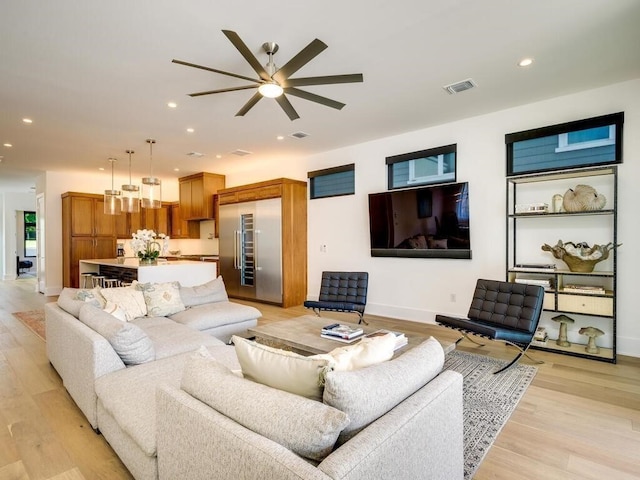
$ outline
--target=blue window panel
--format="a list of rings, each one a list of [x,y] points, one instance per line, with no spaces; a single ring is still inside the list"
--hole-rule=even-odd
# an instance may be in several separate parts
[[[310,198],[313,199],[345,195],[350,195],[355,193],[355,170],[350,170],[320,175],[310,178]]]
[[[609,138],[609,126],[602,126],[604,127],[599,127],[572,132],[568,132],[568,142],[571,144],[575,143],[588,142],[596,140],[605,140]]]

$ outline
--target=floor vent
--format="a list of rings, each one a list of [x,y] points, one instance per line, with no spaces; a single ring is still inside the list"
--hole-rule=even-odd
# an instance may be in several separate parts
[[[442,87],[450,94],[454,94],[462,92],[468,90],[477,86],[475,82],[470,78],[465,80],[448,85]]]

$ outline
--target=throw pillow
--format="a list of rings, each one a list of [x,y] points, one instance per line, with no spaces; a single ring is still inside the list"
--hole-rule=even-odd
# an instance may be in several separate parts
[[[387,361],[393,357],[396,339],[392,332],[382,336],[377,336],[369,338],[365,337],[358,343],[337,348],[328,353],[335,361],[333,369],[339,371],[355,370]]]
[[[82,289],[78,290],[76,295],[76,299],[92,304],[100,308],[104,308],[106,304],[106,301],[103,295],[102,295],[99,287],[91,289]]]
[[[323,402],[346,413],[351,422],[340,435],[340,441],[344,442],[421,388],[441,371],[444,363],[444,352],[438,341],[431,337],[419,345],[390,361],[353,371],[331,371],[326,374]]]
[[[157,283],[142,283],[136,282],[135,287],[142,292],[147,309],[147,314],[150,316],[162,317],[171,315],[179,312],[185,310],[180,294],[180,285],[178,281],[173,282]]]
[[[323,460],[331,452],[340,432],[349,422],[347,415],[342,412],[327,405],[247,380],[234,375],[228,368],[211,358],[197,354],[188,359],[184,369],[181,384],[183,390],[222,414],[248,429],[274,441],[301,456],[318,462]],[[256,403],[259,398],[259,409]]]
[[[88,304],[80,309],[79,320],[105,338],[126,365],[134,365],[149,362],[155,360],[155,350],[152,342],[143,330],[139,327],[131,323],[120,321],[113,316],[92,305]]]
[[[332,357],[326,355],[303,356],[296,353],[266,346],[234,335],[232,338],[241,368],[243,376],[249,380],[315,400],[322,401],[324,375],[331,369],[333,362]]]
[[[127,322],[125,311],[117,305],[108,301],[103,311],[113,316],[119,320],[123,322]]]
[[[116,304],[125,311],[127,321],[131,321],[135,318],[142,317],[147,314],[147,309],[144,297],[142,292],[131,286],[126,287],[121,287],[100,289],[102,294],[106,300]]]
[[[180,286],[180,296],[185,307],[190,307],[204,304],[224,301],[228,301],[228,297],[222,276],[218,276],[217,278],[201,285],[190,287],[186,287]]]
[[[77,299],[77,294],[80,290],[75,288],[65,287],[61,292],[57,300],[57,305],[66,312],[77,318],[79,317],[79,312],[81,307],[85,305],[85,301]]]

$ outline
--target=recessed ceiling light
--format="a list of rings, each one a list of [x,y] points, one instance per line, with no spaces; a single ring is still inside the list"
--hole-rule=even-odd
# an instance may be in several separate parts
[[[176,172],[179,172],[181,170],[178,168],[174,168],[175,173]]]
[[[217,154],[216,157],[217,159],[221,159],[222,157],[222,155],[221,154]]]
[[[11,143],[4,143],[3,146],[9,148],[13,146]]]
[[[104,171],[105,170],[104,167],[99,167],[98,170],[100,171]]]
[[[279,134],[276,138],[278,139],[276,140],[283,140],[284,138],[284,136],[280,135]]]
[[[29,118],[24,118],[22,119],[23,123],[30,124],[34,123],[33,122],[33,120]]]
[[[173,102],[168,102],[167,105],[170,108],[177,108],[177,103]]]
[[[519,61],[518,65],[521,67],[525,67],[529,66],[533,63],[533,59],[531,58],[525,58],[520,61]]]
[[[188,128],[185,130],[189,133],[194,133],[194,129],[192,128]]]

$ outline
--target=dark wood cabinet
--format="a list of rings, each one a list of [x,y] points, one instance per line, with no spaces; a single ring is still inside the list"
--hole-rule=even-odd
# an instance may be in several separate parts
[[[71,192],[62,193],[63,250],[63,286],[68,287],[79,287],[79,261],[83,259],[106,258],[114,258],[116,254],[116,241],[117,237],[116,216],[103,214],[104,204],[102,195]]]
[[[170,220],[171,230],[170,237],[177,239],[200,239],[200,225],[199,221],[191,221],[183,220],[181,213],[181,208],[179,202],[171,203],[170,212]]]
[[[219,190],[225,187],[225,175],[202,172],[201,173],[179,178],[180,212],[182,220],[210,220],[215,219],[214,196]]]

